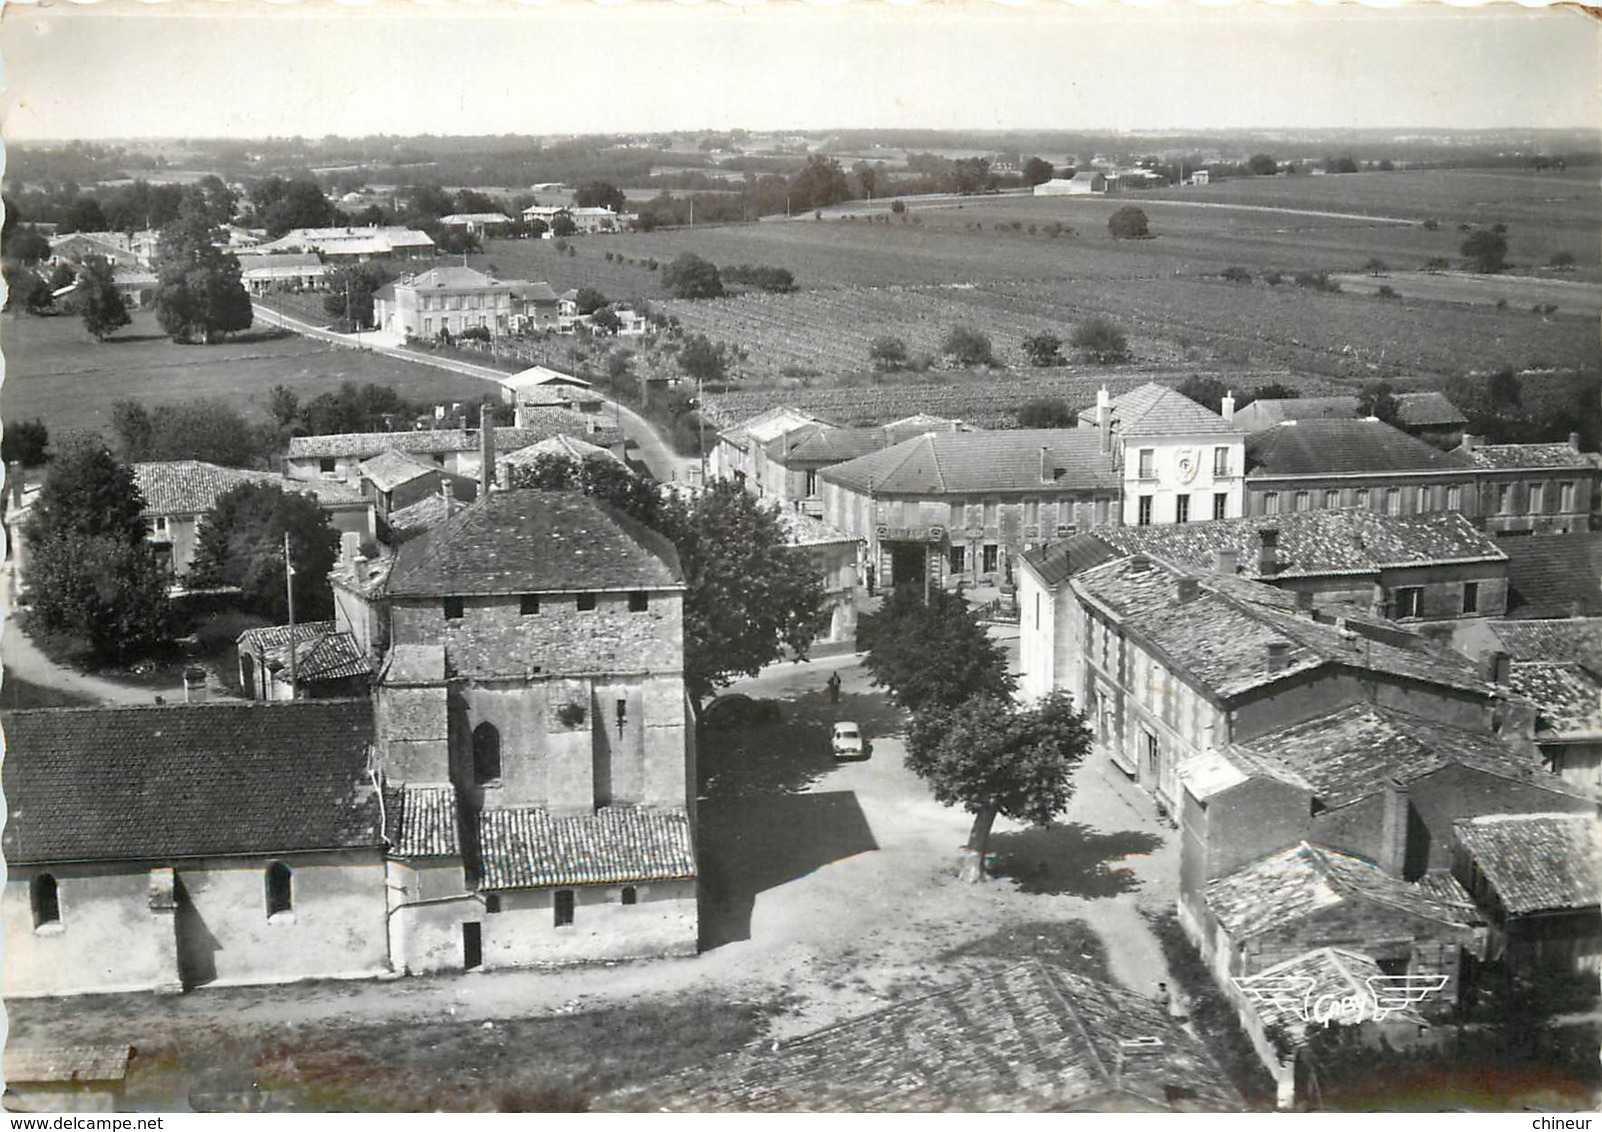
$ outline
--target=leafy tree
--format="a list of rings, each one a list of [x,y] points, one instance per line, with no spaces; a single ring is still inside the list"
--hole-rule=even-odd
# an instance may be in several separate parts
[[[952,190],[961,194],[981,193],[995,187],[996,179],[990,170],[990,162],[987,158],[974,157],[956,160],[952,168]]]
[[[37,418],[29,421],[21,421],[5,424],[0,439],[0,461],[6,464],[19,463],[25,467],[36,467],[48,461],[49,432],[43,421]]]
[[[1233,265],[1221,271],[1221,277],[1232,283],[1250,283],[1252,278],[1250,271],[1243,267],[1237,265]]]
[[[1271,176],[1278,172],[1279,166],[1273,157],[1267,154],[1256,154],[1249,159],[1245,167],[1249,174],[1255,176]]]
[[[64,218],[63,230],[81,232],[99,232],[107,230],[107,221],[98,201],[91,197],[79,196],[69,205]]]
[[[948,333],[942,345],[942,353],[961,366],[987,366],[996,364],[990,338],[971,326],[958,324]]]
[[[1364,384],[1359,393],[1359,413],[1365,417],[1372,416],[1386,423],[1393,424],[1397,423],[1399,407],[1389,383],[1384,381],[1371,381]]]
[[[1552,255],[1549,260],[1549,266],[1558,270],[1572,270],[1576,262],[1573,254],[1566,250],[1560,250]]]
[[[164,331],[176,342],[191,342],[198,333],[207,344],[215,343],[223,334],[249,328],[254,316],[237,257],[214,246],[216,231],[204,211],[189,205],[181,216],[161,231],[157,270],[160,283],[157,294],[158,318]]]
[[[595,310],[591,317],[590,324],[596,332],[607,335],[616,335],[621,328],[622,324],[620,317],[610,305],[604,305]]]
[[[857,179],[861,191],[859,195],[871,201],[874,197],[878,172],[875,167],[865,162],[859,162],[853,167],[852,172]]]
[[[626,205],[625,194],[619,189],[606,181],[593,181],[579,187],[575,194],[575,204],[579,207],[601,207],[610,209],[615,212],[622,212]]]
[[[9,258],[26,265],[34,265],[49,257],[51,253],[50,241],[30,225],[4,237],[4,251]]]
[[[593,454],[581,460],[558,454],[542,454],[531,463],[512,467],[509,487],[548,490],[579,490],[612,506],[639,521],[654,528],[662,526],[662,494],[656,482],[633,471],[624,463],[609,456]]]
[[[931,786],[938,802],[962,806],[975,816],[961,870],[964,881],[981,882],[993,822],[999,816],[1046,826],[1066,809],[1072,796],[1072,774],[1091,748],[1091,734],[1067,694],[1057,691],[1033,707],[1020,708],[1002,696],[977,696],[951,708],[934,707],[915,713],[908,731],[906,766]]]
[[[790,652],[805,660],[812,640],[828,625],[821,576],[807,550],[790,546],[777,515],[778,505],[762,501],[732,481],[717,481],[689,499],[675,497],[664,502],[661,528],[677,548],[687,589],[685,600],[685,683],[697,711],[704,701],[738,676],[756,676],[763,667]]]
[[[575,301],[578,314],[582,316],[592,315],[599,308],[606,305],[608,301],[605,295],[593,287],[582,287],[577,290]]]
[[[1139,208],[1132,206],[1123,206],[1113,213],[1108,222],[1109,230],[1116,239],[1140,239],[1149,237],[1149,224],[1145,213]]]
[[[837,161],[819,154],[809,155],[806,166],[789,181],[789,193],[793,207],[798,210],[817,209],[850,199],[851,194],[847,176]]]
[[[1475,272],[1492,274],[1501,272],[1505,265],[1507,242],[1504,235],[1491,230],[1477,229],[1470,233],[1461,246],[1460,251]]]
[[[529,238],[538,239],[543,238],[546,232],[550,230],[549,226],[543,219],[535,218],[526,222],[526,230]]]
[[[1023,337],[1022,346],[1032,365],[1038,367],[1054,367],[1063,364],[1064,360],[1061,354],[1062,339],[1047,331]]]
[[[25,529],[30,551],[28,594],[33,613],[45,628],[70,633],[86,640],[95,659],[119,663],[157,649],[167,641],[171,618],[166,579],[145,536],[144,503],[129,466],[117,461],[97,436],[79,435],[70,439],[56,459]]]
[[[269,390],[267,400],[267,411],[281,431],[287,431],[300,421],[300,404],[298,394],[288,387],[280,384]]]
[[[154,414],[136,401],[120,401],[113,406],[113,426],[125,458],[131,462],[193,460],[235,467],[251,467],[263,462],[267,439],[228,402],[218,399],[200,398],[163,406]]]
[[[1223,397],[1231,391],[1219,378],[1200,375],[1193,375],[1175,388],[1177,392],[1216,413],[1221,413]]]
[[[1052,164],[1038,157],[1031,157],[1024,163],[1023,174],[1023,181],[1026,186],[1033,186],[1041,184],[1052,179],[1055,172]]]
[[[197,197],[197,202],[212,222],[217,225],[227,225],[232,221],[237,205],[237,195],[219,176],[208,174],[199,179],[189,191]]]
[[[324,309],[329,315],[365,329],[374,326],[374,295],[394,278],[394,270],[378,260],[364,263],[342,265],[330,272],[327,278],[328,293],[323,298]]]
[[[1240,403],[1240,408],[1252,400],[1268,400],[1293,399],[1300,395],[1298,391],[1282,383],[1270,382],[1257,387],[1249,399]]]
[[[1359,171],[1357,163],[1352,156],[1343,156],[1336,158],[1326,159],[1325,166],[1328,173],[1333,174],[1342,174],[1355,173]]]
[[[1051,429],[1076,427],[1076,415],[1063,399],[1041,397],[1026,402],[1014,411],[1020,427],[1028,429]]]
[[[877,685],[887,688],[898,703],[914,714],[932,708],[951,708],[975,696],[1005,698],[1011,695],[1016,680],[1008,673],[1005,656],[974,615],[964,599],[942,590],[931,590],[927,604],[920,586],[897,586],[878,613],[859,618],[859,641],[867,651],[865,663]]]
[[[310,435],[387,430],[396,427],[398,419],[418,416],[419,407],[409,404],[392,387],[368,382],[359,388],[354,382],[346,381],[335,391],[318,394],[301,408],[301,420]]]
[[[908,347],[904,340],[893,336],[878,336],[870,343],[869,354],[875,372],[895,372],[906,368],[909,361]]]
[[[53,293],[76,282],[78,274],[76,267],[71,262],[58,262],[51,269],[47,281],[49,288]]]
[[[1097,364],[1113,364],[1129,360],[1129,351],[1125,335],[1108,318],[1096,317],[1081,324],[1072,335],[1071,344]]]
[[[693,253],[681,253],[662,272],[662,282],[676,298],[686,299],[716,298],[723,296],[724,290],[718,267]]]
[[[250,186],[249,195],[257,216],[272,238],[277,238],[294,229],[333,226],[338,216],[338,211],[328,199],[315,178],[307,175],[288,179],[278,176],[271,176]],[[226,222],[215,219],[215,209],[208,206],[205,210],[214,223]]]
[[[551,221],[550,230],[555,237],[562,238],[567,238],[576,234],[578,230],[576,223],[568,213],[564,212],[555,215]]]
[[[115,285],[112,266],[104,258],[90,257],[81,265],[78,275],[77,300],[84,326],[99,342],[131,321],[124,298]]]
[[[904,200],[897,199],[892,202],[891,207],[892,213],[902,217],[904,220],[907,209]]]
[[[1389,266],[1384,260],[1377,257],[1372,257],[1363,264],[1363,270],[1370,275],[1377,276],[1385,275],[1389,270]]]
[[[220,495],[200,527],[200,536],[191,572],[197,584],[211,586],[234,585],[240,587],[245,607],[280,624],[288,618],[283,542],[288,532],[297,619],[309,621],[327,618],[333,613],[332,591],[326,579],[337,558],[339,538],[327,515],[312,496],[282,490],[277,484],[243,484]]]
[[[31,269],[7,262],[3,266],[3,274],[7,289],[5,309],[10,310],[19,306],[31,314],[42,314],[50,310],[53,305],[52,288]]]
[[[720,269],[721,278],[726,283],[742,283],[752,285],[771,293],[787,293],[795,290],[794,276],[788,269],[764,265],[743,264],[733,267],[724,267]]]
[[[725,375],[725,362],[723,353],[705,334],[694,334],[685,339],[678,352],[677,358],[680,369],[690,378],[700,381],[720,381]]]

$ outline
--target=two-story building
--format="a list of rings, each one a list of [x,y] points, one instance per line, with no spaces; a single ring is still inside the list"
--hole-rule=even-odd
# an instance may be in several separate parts
[[[715,443],[707,455],[707,474],[710,479],[736,479],[757,495],[764,497],[782,496],[782,490],[770,490],[766,474],[765,447],[775,439],[809,426],[832,428],[830,424],[811,414],[789,406],[778,406],[719,431]]]
[[[868,567],[885,586],[926,579],[936,586],[952,581],[1010,581],[1014,564],[1022,554],[1054,538],[1121,521],[1121,483],[1108,431],[1057,429],[926,434],[819,471],[823,522],[866,542]]]
[[[822,421],[813,421],[772,438],[764,445],[752,445],[747,458],[751,472],[745,480],[746,486],[765,498],[775,499],[788,509],[798,509],[814,516],[821,515],[822,502],[817,473],[824,469],[924,434],[974,431],[959,421],[926,414],[917,414],[876,427],[839,428]]]
[[[189,574],[200,538],[200,527],[220,497],[229,491],[247,484],[267,485],[315,497],[337,531],[356,533],[363,541],[376,538],[374,505],[358,491],[337,482],[313,481],[275,474],[221,466],[199,461],[140,462],[132,465],[135,482],[144,501],[143,516],[149,528],[149,538],[169,571],[180,581]]]
[[[446,266],[398,279],[374,293],[374,320],[379,332],[399,340],[410,338],[432,339],[443,333],[458,335],[469,330],[482,330],[496,336],[549,328],[555,324],[558,298],[548,283],[502,279],[462,266]]]
[[[1567,443],[1486,444],[1478,437],[1466,434],[1457,452],[1466,455],[1478,472],[1479,512],[1483,526],[1497,534],[1568,534],[1589,532],[1598,483],[1602,476],[1602,455],[1581,451],[1579,434],[1571,434]]]
[[[294,480],[329,480],[355,485],[360,483],[362,462],[391,451],[408,454],[462,476],[481,478],[484,443],[481,429],[431,429],[399,432],[331,434],[291,437],[285,463],[286,474]],[[561,409],[544,409],[526,415],[523,427],[493,427],[491,452],[512,452],[561,433],[581,437],[606,447],[617,443],[618,433],[601,428],[597,419]]]
[[[1245,430],[1234,423],[1233,396],[1225,397],[1223,415],[1214,413],[1167,386],[1150,382],[1113,399],[1103,386],[1098,392],[1096,406],[1079,413],[1080,429],[1110,429],[1123,480],[1123,524],[1141,526],[1238,517],[1242,514]]]
[[[1439,392],[1404,392],[1391,394],[1396,409],[1392,422],[1396,427],[1443,450],[1450,450],[1460,443],[1467,424],[1466,415]],[[1236,421],[1249,432],[1260,431],[1287,420],[1302,421],[1327,418],[1340,419],[1358,419],[1364,416],[1359,398],[1353,394],[1333,396],[1254,400],[1236,412]]]
[[[857,609],[862,541],[799,511],[780,509],[778,518],[786,534],[789,545],[807,549],[823,582],[824,604],[829,620],[828,626],[815,640],[811,654],[820,656],[838,652],[850,652],[856,649]]]
[[[1093,557],[1086,548],[1054,543],[1030,556],[1040,576],[1060,577],[1064,565],[1091,559],[1090,565],[1116,554],[1146,553],[1187,568],[1253,579],[1322,602],[1355,603],[1389,619],[1438,621],[1504,616],[1508,601],[1508,555],[1494,540],[1456,512],[1397,517],[1352,508],[1164,526],[1122,526],[1074,536],[1073,543],[1097,543],[1106,550]]]

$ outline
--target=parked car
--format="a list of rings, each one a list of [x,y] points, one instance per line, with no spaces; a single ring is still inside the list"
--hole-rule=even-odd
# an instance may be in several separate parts
[[[866,752],[866,745],[857,723],[849,721],[840,721],[833,725],[831,740],[832,753],[835,759],[858,758],[863,757]]]

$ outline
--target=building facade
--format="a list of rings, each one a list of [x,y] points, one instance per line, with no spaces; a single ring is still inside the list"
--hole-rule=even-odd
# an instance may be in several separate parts
[[[551,328],[556,320],[557,296],[548,283],[500,279],[465,267],[439,267],[392,282],[374,294],[374,321],[379,332],[398,339],[414,338],[433,339],[443,333],[455,336],[471,330],[483,330],[494,336]]]

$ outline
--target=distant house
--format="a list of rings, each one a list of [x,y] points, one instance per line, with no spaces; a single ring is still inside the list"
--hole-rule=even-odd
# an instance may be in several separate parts
[[[593,234],[625,231],[637,218],[636,214],[619,212],[603,207],[554,206],[533,205],[523,211],[523,218],[527,221],[539,220],[549,226],[553,225],[559,216],[565,216],[574,223],[577,234]]]
[[[444,266],[396,280],[374,293],[374,319],[379,331],[397,339],[412,338],[432,339],[442,333],[457,335],[475,328],[497,336],[551,327],[555,320],[557,297],[547,283],[518,280],[505,280],[462,266]]]
[[[437,252],[433,240],[421,231],[396,226],[374,227],[335,227],[294,229],[278,239],[257,245],[254,250],[261,255],[284,252],[317,253],[326,261],[359,262],[382,258],[399,259],[433,258]]]
[[[1185,184],[1197,186],[1203,186],[1210,184],[1210,171],[1205,169],[1198,169],[1187,177]]]
[[[1392,395],[1396,408],[1396,427],[1443,450],[1449,450],[1459,444],[1467,421],[1465,414],[1439,392],[1397,393]],[[1235,420],[1251,433],[1288,421],[1304,421],[1320,419],[1361,419],[1360,399],[1353,395],[1254,400],[1236,412]]]
[[[475,478],[450,471],[428,459],[391,449],[361,462],[359,470],[362,493],[372,501],[378,517],[387,523],[392,512],[448,489],[454,498],[464,503],[476,499],[479,484]]]
[[[1503,960],[1516,969],[1544,969],[1594,975],[1602,970],[1602,886],[1602,828],[1594,813],[1554,813],[1546,814],[1498,814],[1459,821],[1457,874],[1466,889],[1488,910],[1492,928],[1490,958]]]
[[[1077,172],[1072,178],[1053,178],[1034,187],[1034,195],[1041,196],[1104,194],[1108,189],[1108,178],[1102,173],[1090,171]]]
[[[133,465],[134,478],[146,505],[143,514],[149,528],[149,538],[163,562],[180,582],[189,572],[198,546],[200,525],[224,493],[245,484],[262,484],[314,496],[336,530],[354,532],[366,541],[377,536],[372,504],[357,492],[336,483],[312,482],[271,473],[226,467],[198,461],[142,462]]]
[[[334,434],[291,437],[286,462],[286,475],[296,480],[333,480],[352,484],[359,483],[362,462],[392,450],[416,456],[461,476],[480,477],[484,439],[479,429],[437,429],[399,432]],[[523,427],[495,427],[491,434],[490,454],[517,450],[560,433],[588,435],[597,433],[595,420],[566,410],[547,409],[531,415]]]
[[[762,464],[759,454],[764,446],[775,439],[805,425],[820,423],[820,419],[811,414],[789,406],[777,406],[720,431],[707,459],[709,478],[738,480],[759,495],[766,495],[764,483],[759,474]]]
[[[503,401],[518,407],[519,412],[525,407],[533,409],[564,408],[591,415],[599,414],[605,407],[605,399],[594,390],[592,383],[578,377],[536,365],[500,380]]]
[[[139,254],[134,248],[132,239],[127,233],[113,232],[76,232],[50,239],[50,263],[79,263],[92,258],[104,259],[116,267],[147,269],[151,266],[152,260]]]
[[[331,269],[314,253],[280,253],[242,256],[240,260],[242,281],[252,294],[264,294],[276,291],[296,291],[317,289],[323,286]]]
[[[498,483],[509,484],[512,468],[532,465],[543,456],[561,457],[576,462],[582,462],[593,457],[602,458],[626,465],[622,457],[615,451],[576,437],[563,434],[551,437],[507,454],[499,460]]]
[[[958,421],[926,414],[918,414],[874,428],[839,428],[819,420],[791,429],[761,445],[753,445],[747,456],[753,474],[746,476],[746,486],[765,498],[776,499],[787,508],[797,508],[814,517],[822,515],[822,500],[818,477],[819,471],[926,433],[950,433],[973,430]]]
[[[741,1050],[658,1081],[644,1082],[601,1098],[596,1108],[604,1111],[888,1112],[1239,1112],[1244,1103],[1203,1044],[1150,998],[1057,965],[1031,960],[953,988],[936,990],[799,1037]]]
[[[441,217],[439,223],[446,228],[465,232],[470,235],[485,237],[492,237],[502,233],[514,223],[511,218],[501,213],[491,212],[489,213],[455,213]]]

